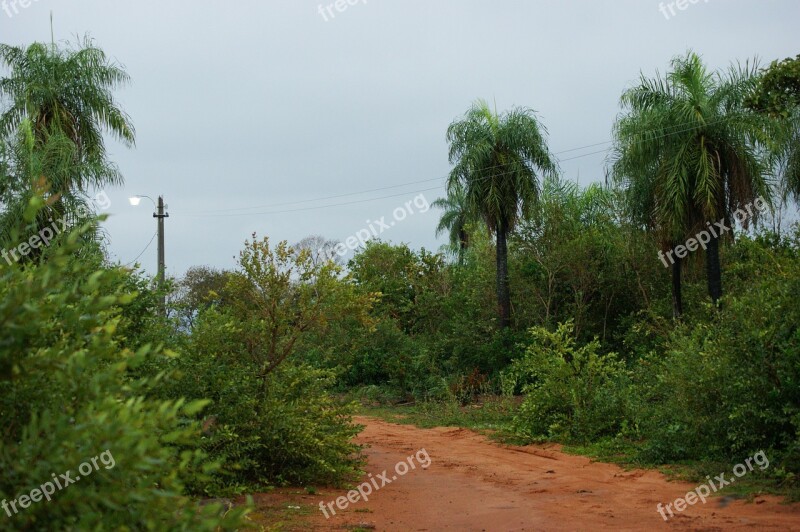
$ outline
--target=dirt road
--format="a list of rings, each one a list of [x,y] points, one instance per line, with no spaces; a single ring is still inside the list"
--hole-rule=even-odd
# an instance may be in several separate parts
[[[669,503],[695,489],[696,485],[666,481],[661,474],[651,471],[625,471],[614,465],[593,462],[586,458],[562,454],[556,447],[534,446],[522,447],[500,446],[468,430],[453,428],[422,429],[363,417],[356,420],[366,426],[357,441],[369,445],[367,470],[375,480],[373,487],[389,482],[369,495],[369,501],[347,502],[347,507],[326,519],[320,511],[314,519],[319,530],[362,528],[395,531],[429,531],[448,530],[471,531],[642,530],[662,529],[701,530],[800,530],[800,505],[783,505],[774,497],[758,497],[753,504],[738,500],[728,504],[718,497],[697,503],[665,521],[656,509],[658,503]],[[396,474],[395,466],[424,448],[430,458],[430,466],[425,469],[415,457],[415,467],[403,475]],[[329,492],[319,495],[327,502],[348,492]],[[383,480],[379,477],[385,469],[387,474]]]

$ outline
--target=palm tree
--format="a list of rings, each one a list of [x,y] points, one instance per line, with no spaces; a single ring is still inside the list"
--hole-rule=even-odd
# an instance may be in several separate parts
[[[74,144],[76,168],[91,167],[98,171],[87,172],[75,171],[70,178],[61,182],[57,188],[51,183],[53,192],[58,194],[85,193],[89,187],[122,183],[122,178],[116,167],[107,162],[103,134],[108,133],[128,147],[135,143],[135,134],[129,118],[116,104],[111,91],[128,83],[129,78],[121,67],[108,61],[103,51],[87,39],[76,48],[68,47],[60,49],[54,45],[35,43],[26,48],[0,44],[0,62],[11,71],[8,77],[0,79],[0,97],[8,103],[0,116],[0,137],[11,139],[25,119],[32,124],[36,145],[41,148],[53,135],[64,136]]]
[[[0,139],[0,246],[14,244],[16,237],[31,233],[60,219],[70,228],[87,221],[85,217],[89,209],[87,195],[68,187],[75,175],[94,176],[107,174],[108,169],[94,160],[84,161],[77,156],[77,146],[63,133],[58,131],[44,135],[42,143],[36,141],[33,126],[28,119],[23,119],[14,139]],[[95,225],[84,237],[92,240],[99,240],[100,235]],[[34,258],[40,254],[33,250],[29,257]],[[31,201],[39,205],[31,212]]]
[[[686,56],[672,59],[670,72],[663,78],[659,75],[652,79],[641,77],[640,84],[625,92],[620,100],[626,112],[615,125],[616,148],[615,177],[627,186],[632,209],[640,221],[654,231],[665,249],[682,242],[720,220],[730,228],[734,212],[760,197],[771,202],[771,189],[764,155],[776,128],[774,121],[747,108],[744,101],[757,85],[756,65],[731,68],[727,74],[709,73],[698,56],[690,51]],[[722,294],[719,240],[723,236],[713,232],[706,254],[709,296],[717,304]],[[673,266],[673,296],[675,314],[680,315],[680,259]]]
[[[538,201],[540,186],[537,170],[545,176],[556,176],[556,165],[547,147],[544,135],[546,131],[531,109],[516,108],[502,115],[492,112],[485,101],[479,99],[461,120],[454,121],[448,128],[449,160],[454,166],[448,178],[448,193],[455,195],[462,187],[467,211],[478,215],[496,236],[497,294],[501,329],[509,328],[511,321],[511,310],[508,277],[508,260],[507,237],[520,219],[529,217]]]
[[[463,261],[464,255],[470,244],[469,239],[468,225],[472,219],[466,205],[466,199],[463,187],[458,186],[449,191],[445,198],[440,198],[433,202],[432,206],[443,210],[439,223],[436,229],[436,237],[446,232],[449,234],[449,247],[451,252],[458,257],[459,264]]]

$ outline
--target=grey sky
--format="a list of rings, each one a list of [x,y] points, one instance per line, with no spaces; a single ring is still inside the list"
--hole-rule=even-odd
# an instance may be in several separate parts
[[[137,148],[130,150],[111,144],[112,157],[125,173],[126,187],[107,191],[112,201],[108,226],[113,256],[126,263],[141,253],[156,229],[149,201],[134,209],[125,199],[131,194],[164,195],[171,214],[166,226],[168,275],[180,275],[193,264],[233,268],[235,255],[252,232],[293,243],[312,233],[341,241],[382,216],[391,221],[393,211],[426,189],[442,184],[449,169],[444,130],[479,97],[495,103],[500,111],[513,106],[533,107],[549,130],[549,147],[556,153],[609,140],[621,92],[636,80],[641,69],[649,75],[666,68],[671,57],[694,48],[714,69],[759,55],[763,63],[800,53],[796,28],[800,13],[798,0],[701,0],[666,18],[655,0],[522,1],[500,0],[361,0],[331,17],[318,12],[333,0],[152,1],[36,0],[10,17],[0,9],[0,41],[14,45],[50,40],[49,11],[54,11],[56,41],[90,33],[100,47],[126,67],[134,83],[119,94],[119,102],[131,116],[137,129]],[[433,237],[439,214],[433,209],[413,214],[384,233],[381,238],[436,250],[444,240]],[[586,184],[604,177],[604,145],[559,155],[565,177]],[[440,180],[325,201],[237,211],[231,209],[282,204],[434,179]],[[155,241],[139,260],[150,273],[155,270]],[[430,203],[444,193],[442,189],[423,192]],[[298,209],[357,201],[361,203],[311,210]]]

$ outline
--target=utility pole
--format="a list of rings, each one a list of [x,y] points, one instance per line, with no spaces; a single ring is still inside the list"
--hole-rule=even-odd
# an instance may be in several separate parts
[[[170,216],[165,212],[166,206],[163,200],[163,196],[159,196],[157,204],[153,199],[148,196],[142,195],[136,195],[129,198],[130,204],[135,207],[139,205],[142,198],[149,199],[156,209],[152,216],[157,219],[158,252],[157,275],[157,289],[162,292],[165,287],[165,242],[164,219]],[[162,314],[166,314],[166,298],[164,294],[160,297],[161,303]]]
[[[158,281],[158,289],[163,291],[165,283],[165,232],[164,219],[170,215],[165,211],[163,196],[158,196],[157,213],[153,213],[153,217],[158,219],[158,267],[157,271]],[[166,298],[163,292],[161,296],[162,312],[166,312]]]

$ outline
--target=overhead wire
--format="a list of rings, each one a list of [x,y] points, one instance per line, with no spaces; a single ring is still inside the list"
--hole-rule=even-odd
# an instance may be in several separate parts
[[[127,267],[135,263],[149,248],[156,236],[157,236],[158,232],[155,232],[146,246],[142,251],[134,260],[123,265],[123,267]]]
[[[408,191],[403,193],[346,202],[285,210],[237,213],[229,211],[239,211],[296,205],[324,201],[400,188],[418,184],[447,179],[445,176],[366,190],[340,194],[310,199],[256,206],[200,211],[195,211],[172,213],[190,217],[230,217],[279,214],[316,210],[335,207],[364,203],[435,190],[442,188],[445,182],[438,186],[421,190]],[[552,153],[553,156],[582,150],[613,143],[614,140],[610,140]],[[649,140],[655,140],[688,131],[692,130],[695,126],[684,129],[678,129],[689,122],[682,124],[678,124],[668,129],[676,129],[675,131],[668,131]],[[558,159],[559,163],[566,162],[598,154],[607,153],[610,147],[602,150],[586,153],[563,159]],[[730,116],[705,124],[713,125],[734,117]],[[481,169],[485,171],[500,168],[505,165],[497,165]],[[657,130],[657,127],[641,131],[644,133]],[[496,175],[487,177],[483,179],[498,177]],[[512,172],[497,174],[506,175]]]

